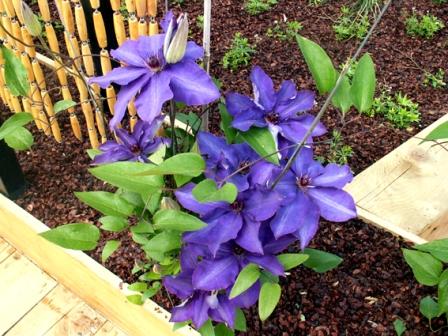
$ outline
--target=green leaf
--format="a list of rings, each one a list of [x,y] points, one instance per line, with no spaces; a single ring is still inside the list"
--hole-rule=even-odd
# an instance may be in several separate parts
[[[188,326],[190,322],[188,321],[184,322],[178,322],[174,323],[172,331],[174,332],[184,327]]]
[[[271,315],[278,303],[281,295],[281,288],[279,284],[266,282],[262,285],[259,297],[258,309],[260,320],[264,321]]]
[[[262,270],[260,276],[260,280],[261,284],[264,284],[266,282],[274,283],[278,283],[279,281],[279,277],[265,270]]]
[[[154,225],[160,229],[169,229],[178,231],[182,232],[195,231],[200,229],[206,226],[206,223],[194,216],[178,210],[170,209],[162,209],[157,212],[153,217]]]
[[[233,143],[235,139],[237,131],[231,126],[232,122],[232,117],[228,112],[225,104],[221,103],[219,105],[219,110],[221,118],[220,127],[223,131],[229,144]]]
[[[4,139],[7,144],[12,148],[18,150],[24,150],[28,149],[33,145],[34,141],[33,135],[26,129],[22,127],[20,127],[15,129],[14,133],[13,133],[6,135]]]
[[[73,107],[77,105],[77,103],[71,100],[63,100],[56,102],[54,105],[54,113],[56,114],[60,112],[68,109]]]
[[[141,234],[153,233],[154,231],[153,227],[152,227],[151,223],[147,222],[146,220],[142,219],[135,225],[131,227],[131,231],[132,233]]]
[[[343,259],[338,256],[331,253],[309,248],[304,250],[304,254],[306,254],[310,257],[304,262],[304,266],[314,270],[316,272],[320,273],[324,273],[331,270],[335,268],[341,264]]]
[[[418,282],[424,285],[429,286],[433,286],[438,284],[440,275],[441,275],[443,266],[441,262],[428,253],[406,249],[402,249],[404,256],[406,261],[412,269],[414,275]]]
[[[128,301],[129,301],[134,304],[139,305],[143,305],[144,301],[142,299],[142,295],[138,294],[133,294],[135,295],[128,295],[127,297]]]
[[[245,316],[243,311],[239,308],[238,307],[236,311],[235,326],[235,330],[243,332],[246,332],[247,330],[247,324]]]
[[[226,183],[222,188],[218,189],[215,181],[210,179],[206,179],[197,184],[192,191],[193,196],[201,203],[207,203],[212,202],[223,201],[227,202],[231,204],[236,200],[238,193],[238,189],[234,184],[230,183]]]
[[[127,228],[129,223],[128,222],[127,218],[112,216],[104,216],[99,219],[99,222],[103,225],[100,227],[104,230],[114,232],[120,232]]]
[[[433,256],[445,263],[448,263],[448,239],[439,239],[441,240],[436,240],[423,244],[414,246],[415,249],[422,251],[431,253]]]
[[[429,296],[425,296],[420,302],[419,309],[422,314],[423,315],[430,320],[439,316],[439,306],[437,302]]]
[[[260,277],[260,273],[259,266],[255,264],[250,263],[245,267],[241,270],[230,293],[229,299],[233,299],[244,292],[252,286]]]
[[[233,336],[235,335],[234,331],[227,327],[225,324],[221,323],[215,327],[215,336]]]
[[[403,334],[406,330],[406,326],[402,320],[400,319],[396,319],[393,324],[394,326],[395,331],[397,336],[402,336]]]
[[[309,257],[308,255],[300,253],[291,254],[293,253],[289,254],[282,254],[277,256],[277,257],[279,261],[283,266],[285,270],[286,271],[296,267],[304,263]]]
[[[199,334],[200,332],[201,336],[215,336],[214,328],[212,323],[210,319],[206,321],[203,326],[199,329]]]
[[[261,128],[253,127],[246,132],[240,132],[239,136],[247,143],[262,157],[266,157],[266,160],[277,165],[279,164],[278,153],[275,153],[277,150],[275,141],[270,131],[266,128]],[[265,156],[270,155],[269,158]]]
[[[102,154],[102,151],[98,149],[87,149],[86,151],[90,159],[93,160],[97,155]]]
[[[144,292],[148,289],[148,287],[147,283],[143,282],[136,282],[130,285],[129,285],[127,289],[129,290],[143,293]]]
[[[188,125],[188,130],[192,130],[194,132],[192,133],[197,133],[199,131],[202,121],[195,113],[191,112],[188,115],[183,113],[176,113],[176,119],[180,121],[186,125]]]
[[[146,168],[143,172],[136,174],[136,176],[157,175],[181,175],[195,177],[200,175],[204,171],[205,167],[205,162],[199,154],[193,153],[182,153],[174,156],[166,160],[159,165],[158,166],[154,166],[150,169]]]
[[[297,42],[315,82],[320,93],[323,94],[330,92],[334,87],[337,77],[337,73],[330,58],[324,50],[316,43],[299,35],[297,37]]]
[[[120,241],[116,240],[109,240],[111,241],[107,241],[104,247],[101,255],[101,259],[103,263],[118,249],[120,245]]]
[[[342,113],[345,114],[349,111],[352,105],[351,88],[350,82],[346,75],[344,77],[332,99],[332,102],[334,106],[341,110]]]
[[[118,162],[116,163],[108,164],[89,169],[90,173],[99,179],[117,187],[125,189],[125,190],[140,193],[145,200],[157,191],[160,190],[164,183],[162,176],[136,176],[139,174],[147,170],[150,165],[138,162]]]
[[[431,141],[443,139],[447,139],[448,137],[448,122],[445,122],[438,126],[429,133],[422,142],[427,141]]]
[[[439,313],[448,313],[448,269],[446,269],[442,274],[440,277],[438,287],[438,295],[439,309]]]
[[[22,127],[26,125],[33,120],[33,116],[30,113],[26,112],[19,112],[21,113],[16,113],[7,119],[0,127],[0,140],[4,139],[7,135],[14,133],[17,129]]]
[[[1,49],[5,63],[4,67],[6,84],[10,91],[13,96],[27,96],[29,91],[30,91],[30,87],[27,70],[20,60],[12,51],[8,49],[4,46],[2,46]]]
[[[64,248],[76,250],[90,251],[96,247],[100,236],[100,232],[98,228],[92,224],[80,223],[73,223],[60,226],[50,230],[40,233],[42,237]]]
[[[360,60],[357,66],[352,82],[351,92],[353,103],[359,112],[363,112],[368,111],[371,107],[373,103],[374,93],[375,95],[376,81],[375,66],[371,57],[367,52]]]
[[[191,181],[192,177],[190,176],[178,175],[174,175],[174,177],[176,184],[177,187],[180,187]]]
[[[102,213],[109,216],[124,217],[130,216],[133,212],[134,206],[124,199],[119,196],[119,195],[108,192],[100,191],[93,191],[91,192],[75,192],[75,196],[83,202]]]
[[[178,232],[168,231],[163,231],[155,236],[147,243],[143,247],[144,251],[152,257],[158,261],[159,257],[163,254],[170,251],[180,248],[181,244],[181,237]]]

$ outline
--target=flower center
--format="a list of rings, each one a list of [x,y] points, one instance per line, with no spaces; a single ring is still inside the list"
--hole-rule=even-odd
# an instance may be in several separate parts
[[[134,146],[133,144],[130,148],[131,152],[134,154],[140,154],[141,152],[139,147],[136,143]]]
[[[231,207],[233,211],[237,212],[241,212],[242,211],[244,206],[243,202],[236,200],[238,201],[236,201],[229,206]]]
[[[305,188],[309,186],[311,182],[311,178],[309,176],[305,175],[297,179],[296,183],[299,188]]]
[[[238,168],[239,171],[240,169],[240,174],[245,175],[247,175],[249,173],[250,169],[250,162],[246,160],[241,162]]]
[[[280,121],[280,117],[278,113],[272,112],[266,116],[266,121],[272,124],[276,125]]]
[[[150,68],[153,72],[157,72],[161,70],[162,66],[161,62],[158,57],[154,56],[153,56],[151,57],[150,57],[147,63]]]

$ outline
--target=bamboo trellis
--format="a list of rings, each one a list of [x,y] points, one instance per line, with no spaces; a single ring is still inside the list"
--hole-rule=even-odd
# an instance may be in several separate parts
[[[61,130],[54,109],[55,94],[60,94],[64,100],[76,100],[81,109],[73,107],[68,110],[73,135],[79,140],[83,140],[82,124],[86,124],[90,145],[95,148],[107,140],[107,122],[108,116],[101,107],[106,106],[113,115],[116,98],[115,88],[111,86],[104,91],[105,98],[101,98],[101,90],[96,84],[88,88],[86,78],[107,73],[113,68],[108,49],[120,45],[128,39],[135,39],[140,36],[157,34],[159,29],[156,19],[157,13],[157,0],[54,0],[53,5],[47,0],[37,0],[39,13],[44,23],[44,41],[52,53],[51,57],[38,52],[35,42],[24,25],[21,9],[21,0],[0,0],[0,18],[3,30],[0,26],[0,41],[20,58],[27,70],[30,83],[29,97],[19,98],[12,95],[5,83],[4,62],[0,54],[0,99],[15,113],[24,111],[32,113],[37,128],[54,137],[56,141],[62,142]],[[49,71],[55,73],[60,86],[58,93],[47,85]],[[132,102],[128,107],[131,128],[135,125],[137,118],[135,106]],[[67,60],[62,55],[67,53],[71,60],[70,68],[61,65]],[[57,32],[55,27],[59,19],[64,28]],[[113,26],[112,40],[108,35],[109,25]],[[93,49],[97,49],[97,54],[93,54]],[[127,11],[126,16],[121,12]],[[44,70],[43,65],[49,68]]]

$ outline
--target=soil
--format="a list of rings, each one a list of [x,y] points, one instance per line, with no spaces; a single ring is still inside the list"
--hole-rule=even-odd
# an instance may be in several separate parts
[[[433,290],[419,286],[402,257],[400,247],[406,246],[404,242],[388,233],[357,220],[342,224],[324,223],[312,243],[313,247],[340,255],[345,260],[337,269],[322,275],[300,268],[283,281],[283,295],[279,306],[273,316],[263,324],[258,320],[256,309],[247,314],[249,332],[241,335],[395,335],[392,324],[396,318],[401,318],[407,326],[407,335],[431,335],[427,320],[418,312],[418,302],[424,295],[435,294]],[[361,171],[446,113],[447,91],[423,87],[423,69],[431,72],[443,67],[447,73],[448,47],[447,27],[431,40],[416,39],[405,35],[404,18],[414,9],[422,13],[429,11],[448,24],[448,5],[435,5],[430,1],[397,1],[393,3],[366,48],[372,55],[376,64],[379,87],[378,92],[390,87],[393,92],[401,91],[420,104],[421,122],[407,129],[398,130],[380,117],[371,118],[351,112],[347,116],[343,125],[336,111],[330,109],[323,121],[329,129],[340,128],[344,136],[344,141],[354,149],[354,155],[348,162],[356,174]],[[337,42],[331,27],[345,1],[330,1],[318,7],[308,6],[308,0],[280,0],[272,10],[258,16],[249,16],[242,8],[242,2],[237,0],[220,0],[213,13],[212,56],[212,74],[223,82],[223,91],[235,91],[250,94],[249,67],[233,72],[223,69],[220,62],[230,45],[234,33],[239,31],[256,45],[257,52],[250,63],[260,65],[279,83],[284,79],[293,79],[300,88],[314,88],[313,81],[295,43],[278,41],[265,36],[266,30],[277,20],[299,20],[304,26],[301,34],[319,43],[339,65],[356,49],[358,41]],[[68,118],[62,115],[59,120],[65,140],[60,144],[33,129],[36,143],[31,151],[17,154],[29,184],[26,194],[16,202],[51,227],[74,222],[96,222],[99,216],[95,211],[80,203],[73,194],[74,191],[103,190],[108,187],[88,174],[90,160],[84,152],[89,148],[87,142],[80,144],[71,134]],[[106,262],[106,267],[127,282],[135,281],[130,271],[136,261],[144,256],[128,234],[103,234],[100,246],[89,255],[99,261],[102,247],[107,239],[121,239],[121,248]],[[183,1],[182,9],[191,14],[194,40],[201,41],[201,31],[193,22],[202,10],[202,2],[198,0]],[[212,131],[218,131],[218,115],[215,111],[212,115]],[[168,308],[170,304],[166,297],[158,296],[155,300]],[[435,330],[442,321],[437,321],[433,325]],[[433,335],[448,335],[442,331]]]

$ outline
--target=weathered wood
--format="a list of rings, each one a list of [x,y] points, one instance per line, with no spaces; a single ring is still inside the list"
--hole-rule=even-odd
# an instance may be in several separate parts
[[[3,240],[1,241],[0,242],[0,263],[4,261],[7,258],[13,253],[16,251],[15,249],[6,242]]]
[[[7,332],[5,336],[41,335],[43,335],[76,306],[82,302],[72,293],[64,287],[60,285],[58,285],[47,295],[11,329]]]
[[[446,172],[448,165],[448,151],[430,142],[421,144],[421,140],[433,129],[442,123],[448,121],[448,114],[409,140],[355,177],[354,181],[346,188],[354,197],[362,218],[396,234],[400,235],[416,243],[421,243],[428,239],[432,239],[448,237],[448,200]]]
[[[116,327],[110,322],[109,321],[105,323],[101,328],[95,335],[96,336],[126,336],[126,334],[124,333]]]
[[[150,329],[152,335],[199,335],[190,328],[184,328],[176,332],[172,332],[172,324],[167,322],[171,315],[149,299],[144,307],[135,305],[129,302],[120,288],[123,284],[121,280],[102,266],[81,252],[65,250],[47,241],[35,233],[49,230],[45,225],[12,202],[0,195],[0,235],[16,248],[24,253],[40,267],[85,302],[104,316],[127,334],[134,336],[147,336]]]
[[[2,335],[7,331],[29,311],[34,306],[39,302],[56,286],[56,282],[20,253],[16,252],[0,264],[0,335]]]

